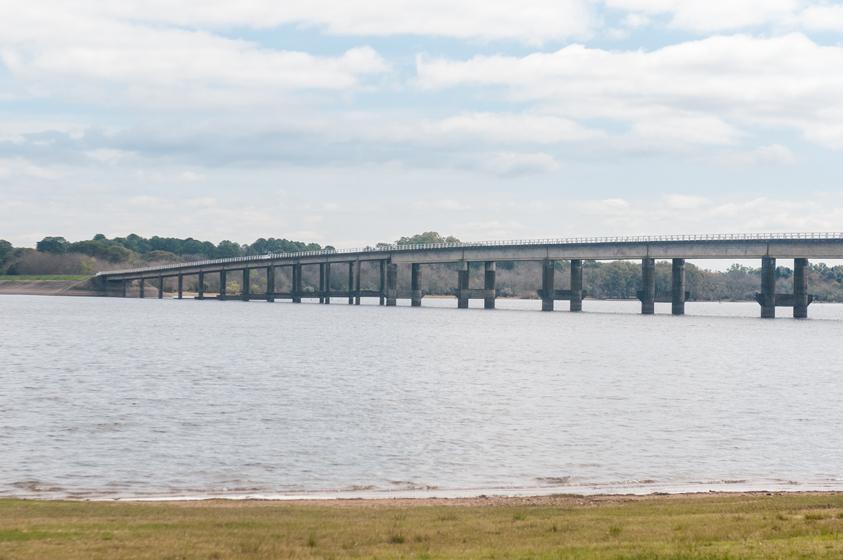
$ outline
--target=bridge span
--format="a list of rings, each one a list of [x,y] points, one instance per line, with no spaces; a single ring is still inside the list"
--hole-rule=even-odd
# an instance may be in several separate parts
[[[685,288],[685,259],[745,260],[758,259],[761,263],[761,283],[756,298],[761,308],[761,317],[774,319],[776,307],[793,307],[794,318],[806,318],[812,298],[808,291],[807,267],[810,259],[843,259],[843,233],[775,233],[770,234],[722,234],[550,239],[411,245],[382,245],[360,249],[310,251],[209,260],[97,273],[96,280],[108,295],[126,296],[131,283],[138,282],[140,297],[144,297],[147,282],[157,282],[157,296],[163,298],[165,278],[177,278],[177,298],[184,298],[184,277],[196,275],[197,279],[197,299],[262,299],[270,302],[283,298],[299,304],[303,298],[318,298],[321,303],[329,304],[332,298],[348,298],[348,304],[360,304],[361,297],[377,297],[381,305],[394,306],[398,297],[398,266],[409,266],[411,271],[411,303],[415,308],[423,303],[422,266],[432,264],[449,264],[455,266],[458,308],[467,308],[471,299],[483,299],[486,310],[496,307],[496,262],[533,261],[542,263],[542,272],[537,284],[543,311],[552,311],[559,300],[568,301],[570,311],[581,311],[583,299],[587,293],[583,281],[583,260],[640,260],[642,264],[642,288],[638,294],[643,315],[655,313],[655,264],[658,259],[672,261],[671,306],[673,315],[683,315],[689,295]],[[778,259],[793,259],[793,293],[777,293],[775,272]],[[560,290],[555,287],[556,261],[570,261],[570,290]],[[361,266],[365,262],[377,269],[377,290],[361,290]],[[318,267],[319,287],[314,291],[304,291],[302,283],[302,267]],[[250,293],[250,272],[263,269],[266,275],[266,293]],[[472,288],[469,282],[469,263],[482,263],[484,270],[484,286]],[[291,287],[285,292],[276,291],[276,270],[284,267],[291,269]],[[331,273],[342,266],[347,272],[346,290],[331,290]],[[227,274],[242,274],[240,294],[226,293]],[[220,275],[218,294],[206,297],[206,275]]]

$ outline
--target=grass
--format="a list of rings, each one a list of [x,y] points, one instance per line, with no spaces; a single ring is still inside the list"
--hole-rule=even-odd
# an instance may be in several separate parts
[[[506,502],[494,505],[442,505],[410,505],[399,503],[354,501],[329,504],[304,504],[269,502],[118,503],[0,500],[0,559],[148,559],[311,558],[504,559],[515,558],[548,559],[738,559],[843,558],[843,494],[754,494],[595,499],[564,497],[539,501],[535,504]]]
[[[92,277],[89,275],[0,275],[0,282],[5,281],[29,282],[38,281],[83,281]]]

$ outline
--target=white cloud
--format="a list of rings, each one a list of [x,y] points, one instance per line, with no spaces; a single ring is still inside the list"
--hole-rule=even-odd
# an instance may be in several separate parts
[[[237,2],[226,0],[205,0],[201,2],[174,2],[166,0],[122,0],[118,2],[92,2],[84,0],[41,0],[29,3],[6,2],[7,10],[0,9],[0,18],[19,20],[22,13],[41,15],[54,14],[45,23],[58,24],[65,33],[78,30],[77,24],[84,19],[159,24],[189,28],[217,28],[228,29],[239,26],[269,28],[285,25],[312,27],[335,34],[358,36],[427,35],[476,40],[513,40],[533,44],[585,36],[592,27],[592,7],[587,0],[524,0],[516,6],[507,0],[463,1],[441,0],[309,0],[305,2],[280,2],[273,0],[253,0]]]
[[[467,60],[420,57],[417,61],[418,83],[423,90],[440,90],[458,86],[496,87],[508,99],[520,103],[532,102],[544,111],[577,121],[584,119],[607,119],[628,126],[634,136],[643,140],[661,140],[662,145],[700,144],[731,145],[741,139],[749,128],[759,125],[799,130],[807,139],[831,147],[843,147],[843,72],[843,47],[822,47],[799,33],[780,37],[756,38],[742,35],[717,37],[682,43],[650,51],[610,51],[574,45],[549,53],[536,53],[525,56],[476,56]]]
[[[795,155],[788,147],[778,144],[763,146],[746,152],[740,152],[729,154],[723,158],[726,163],[742,165],[792,165],[796,163],[797,159]]]
[[[605,0],[606,6],[640,14],[669,14],[671,18],[671,25],[678,28],[701,32],[739,29],[778,22],[792,17],[802,2],[798,0],[707,0],[703,2],[696,0]]]
[[[318,56],[303,52],[264,48],[252,42],[227,38],[204,31],[147,25],[104,17],[94,9],[74,11],[64,2],[49,9],[39,3],[0,3],[0,60],[28,96],[74,96],[87,102],[102,100],[111,103],[123,101],[138,105],[169,103],[188,107],[201,100],[205,104],[250,102],[255,99],[278,100],[280,94],[293,90],[349,91],[362,86],[366,77],[387,72],[389,67],[385,60],[371,48],[365,46],[353,48],[337,56]]]
[[[709,204],[709,200],[704,197],[692,195],[686,195],[672,194],[664,196],[664,203],[668,208],[675,209],[695,209],[700,208]]]

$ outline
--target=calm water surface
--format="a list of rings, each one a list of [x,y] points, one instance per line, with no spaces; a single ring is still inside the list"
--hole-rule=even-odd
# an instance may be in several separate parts
[[[640,492],[714,489],[843,489],[843,305],[812,305],[808,321],[757,319],[757,304],[687,304],[688,317],[639,316],[637,302],[585,302],[585,314],[538,313],[539,302],[501,301],[495,312],[455,310],[455,300],[425,300],[425,308],[198,301],[0,296],[0,496],[93,497],[317,496],[531,494],[550,492]]]

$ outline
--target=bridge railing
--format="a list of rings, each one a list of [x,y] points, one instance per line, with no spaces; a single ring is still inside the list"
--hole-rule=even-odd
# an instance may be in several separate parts
[[[131,269],[98,272],[97,276],[172,270],[188,266],[195,267],[220,264],[255,262],[280,259],[343,254],[359,254],[405,252],[423,250],[431,250],[494,247],[581,245],[666,242],[765,241],[806,240],[843,240],[843,232],[799,232],[797,233],[737,233],[636,236],[584,237],[505,240],[469,242],[413,244],[382,244],[363,248],[329,249],[235,257],[178,263]]]

